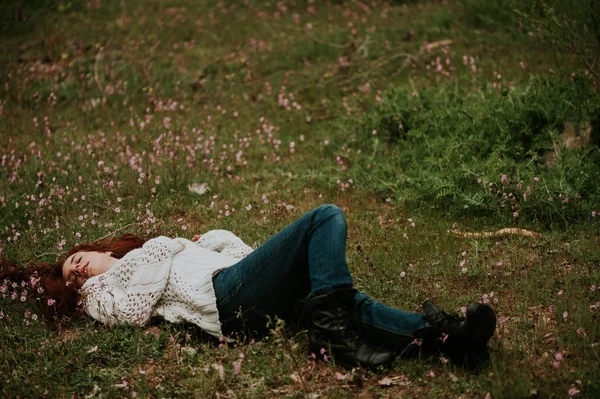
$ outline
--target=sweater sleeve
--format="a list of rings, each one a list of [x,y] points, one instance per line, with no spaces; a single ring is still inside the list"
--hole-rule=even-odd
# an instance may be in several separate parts
[[[211,230],[202,235],[202,236],[196,243],[200,246],[206,249],[217,252],[239,259],[241,259],[245,257],[254,250],[246,244],[238,237],[230,231],[222,230]]]
[[[175,240],[163,236],[147,241],[141,249],[132,251],[123,258],[122,262],[109,271],[101,275],[96,279],[90,279],[82,288],[82,300],[84,308],[91,317],[103,323],[110,324],[145,324],[151,317],[155,306],[161,297],[169,278],[172,257],[184,248],[182,244]]]

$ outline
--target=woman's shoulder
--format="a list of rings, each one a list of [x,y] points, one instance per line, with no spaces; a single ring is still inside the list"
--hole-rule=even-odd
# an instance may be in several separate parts
[[[162,235],[150,239],[145,242],[143,246],[144,247],[148,247],[158,245],[168,245],[174,241],[175,239]]]

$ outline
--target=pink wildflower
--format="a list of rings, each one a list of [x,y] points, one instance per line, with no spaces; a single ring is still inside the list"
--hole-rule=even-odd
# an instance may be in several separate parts
[[[236,361],[235,361],[232,363],[233,367],[233,372],[235,375],[239,375],[241,372],[242,361],[240,360]]]

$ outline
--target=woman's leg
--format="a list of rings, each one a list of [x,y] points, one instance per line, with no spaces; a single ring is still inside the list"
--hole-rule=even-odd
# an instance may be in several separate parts
[[[334,205],[323,205],[307,213],[291,225],[284,229],[239,262],[217,274],[213,279],[219,312],[225,334],[229,334],[246,327],[257,330],[262,327],[266,331],[263,315],[277,315],[283,318],[291,312],[295,299],[305,297],[309,294],[323,294],[339,289],[352,287],[352,280],[345,258],[346,235],[347,231],[345,219],[340,209]],[[249,321],[238,317],[241,310],[257,322]]]
[[[330,350],[338,362],[351,366],[377,367],[391,363],[393,359],[391,352],[376,350],[365,344],[357,329],[363,331],[363,337],[369,336],[371,342],[396,348],[408,345],[407,339],[412,330],[421,327],[421,317],[396,310],[374,301],[362,294],[356,294],[352,287],[352,279],[345,259],[346,227],[344,216],[338,206],[324,205],[308,213],[269,240],[244,259],[220,273],[213,279],[223,334],[228,335],[245,330],[261,333],[267,332],[265,315],[285,317],[293,310],[294,301],[309,295],[308,302],[312,314],[309,332],[309,348],[313,351]],[[396,337],[400,342],[393,342]]]
[[[424,318],[422,313],[411,313],[399,310],[385,305],[380,302],[374,300],[363,293],[357,292],[354,297],[353,316],[360,331],[366,342],[373,345],[381,345],[388,348],[396,350],[404,350],[414,339],[413,333],[417,330],[426,327],[427,322]]]

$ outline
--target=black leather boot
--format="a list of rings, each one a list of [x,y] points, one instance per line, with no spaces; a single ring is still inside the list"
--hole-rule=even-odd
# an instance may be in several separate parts
[[[447,313],[439,309],[430,301],[426,301],[422,305],[428,325],[414,332],[414,337],[421,339],[430,346],[433,341],[441,353],[455,363],[471,369],[476,369],[489,360],[488,342],[494,334],[496,326],[496,316],[492,309],[486,304],[472,303],[468,308],[465,317]]]
[[[392,363],[394,357],[391,351],[376,349],[366,344],[360,336],[351,315],[351,310],[356,290],[352,289],[341,289],[328,294],[319,295],[309,299],[312,314],[308,337],[309,350],[316,355],[321,354],[321,349],[325,349],[328,355],[333,356],[336,362],[347,367],[359,366],[372,369],[381,366],[386,366]]]

